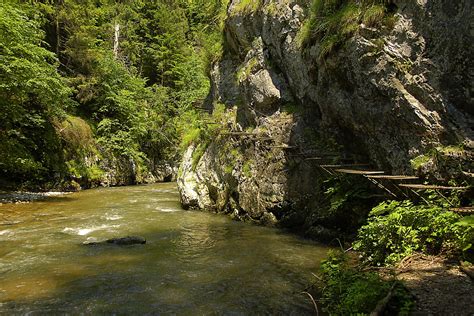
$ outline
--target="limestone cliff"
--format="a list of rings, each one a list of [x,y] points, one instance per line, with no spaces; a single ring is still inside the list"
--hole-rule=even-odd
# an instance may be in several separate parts
[[[318,200],[325,174],[320,165],[326,163],[364,163],[393,174],[417,174],[433,180],[444,181],[455,178],[459,181],[472,182],[474,137],[474,102],[472,85],[474,74],[471,59],[473,55],[472,2],[468,0],[401,0],[393,1],[394,23],[391,27],[370,28],[362,24],[355,34],[323,61],[317,57],[322,47],[318,41],[305,48],[299,46],[297,36],[308,14],[305,1],[283,0],[264,0],[256,10],[243,10],[239,0],[233,0],[229,6],[225,29],[226,48],[223,58],[213,67],[211,99],[225,104],[229,112],[229,121],[224,124],[228,133],[222,133],[211,142],[198,162],[192,160],[195,146],[191,146],[185,154],[178,177],[183,206],[230,213],[237,218],[266,223],[277,223],[300,209],[310,201]]]

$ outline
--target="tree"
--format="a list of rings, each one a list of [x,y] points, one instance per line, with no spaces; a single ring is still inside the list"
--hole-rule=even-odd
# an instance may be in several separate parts
[[[44,33],[40,28],[39,22],[30,18],[20,4],[12,1],[3,4],[0,8],[0,111],[1,115],[0,136],[0,173],[6,178],[25,178],[34,173],[39,177],[43,176],[47,170],[55,169],[59,157],[54,157],[47,152],[48,143],[58,144],[52,126],[52,120],[64,114],[64,110],[70,90],[57,71],[57,60],[54,54],[47,50],[43,41]]]

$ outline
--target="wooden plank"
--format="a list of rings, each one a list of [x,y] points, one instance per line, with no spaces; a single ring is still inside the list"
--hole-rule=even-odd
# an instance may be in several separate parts
[[[287,149],[291,149],[298,148],[297,146],[281,145],[278,145],[274,146],[270,146],[273,148]]]
[[[469,214],[474,213],[474,207],[461,207],[459,208],[450,208],[450,212],[451,211],[458,213],[464,213]]]
[[[415,176],[397,175],[367,175],[368,178],[379,179],[398,180],[414,180],[419,179],[419,178]]]
[[[257,136],[259,134],[244,132],[226,132],[224,133],[220,133],[223,135],[240,136],[255,136],[253,135]]]
[[[336,172],[349,174],[368,175],[384,174],[384,171],[363,170],[349,169],[335,169]]]
[[[473,177],[474,179],[474,173],[466,172],[467,171],[462,171],[463,174],[469,177]]]
[[[413,184],[399,184],[400,187],[403,187],[412,189],[416,189],[431,190],[429,189],[435,190],[439,189],[440,190],[465,190],[471,188],[469,187],[455,187],[443,186],[433,185]]]
[[[327,168],[336,168],[353,167],[368,167],[371,165],[369,164],[338,164],[330,165],[332,164],[328,164],[324,165],[320,165],[320,167]]]

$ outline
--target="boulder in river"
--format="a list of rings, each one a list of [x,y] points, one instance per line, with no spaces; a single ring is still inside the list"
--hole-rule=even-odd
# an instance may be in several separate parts
[[[126,245],[142,244],[146,244],[146,239],[143,238],[138,236],[126,236],[128,237],[114,238],[110,239],[100,242],[85,242],[84,245],[92,245],[105,244]]]

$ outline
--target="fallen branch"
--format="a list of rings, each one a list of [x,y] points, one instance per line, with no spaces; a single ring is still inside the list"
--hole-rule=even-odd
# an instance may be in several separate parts
[[[474,280],[474,268],[473,270],[472,266],[466,266],[463,264],[462,263],[459,267],[459,269],[463,272],[473,280]]]
[[[395,283],[393,283],[388,293],[383,299],[379,301],[376,307],[370,314],[370,316],[376,316],[381,315],[386,308],[387,305],[391,299],[394,294]]]
[[[306,294],[311,300],[315,309],[316,313],[317,316],[319,316],[319,312],[318,307],[316,302],[311,294],[305,291],[300,293],[305,294]]]

